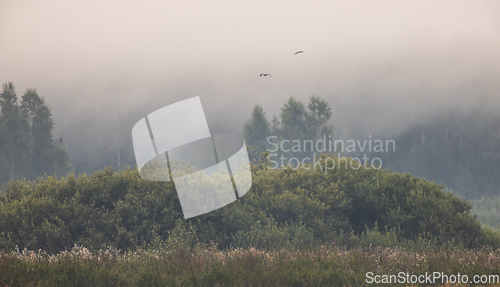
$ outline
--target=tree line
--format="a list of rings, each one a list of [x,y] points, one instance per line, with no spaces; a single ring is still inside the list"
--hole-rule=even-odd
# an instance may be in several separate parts
[[[285,141],[293,141],[316,140],[321,138],[325,135],[332,135],[334,127],[328,124],[332,114],[330,105],[327,101],[316,95],[312,95],[307,104],[291,96],[284,104],[279,115],[274,115],[270,122],[262,106],[257,103],[253,108],[250,119],[244,125],[243,129],[244,137],[251,153],[256,159],[263,152],[267,151],[271,147],[269,137],[273,137],[273,140],[278,142]],[[299,152],[295,152],[294,156],[303,157],[312,153],[302,150]],[[282,150],[278,150],[276,155],[286,154],[290,155],[292,153]]]
[[[409,172],[413,175],[436,181],[443,184],[455,193],[468,198],[479,198],[483,196],[499,196],[500,189],[500,114],[482,112],[481,110],[467,113],[456,112],[444,115],[440,115],[424,123],[418,124],[390,137],[397,143],[397,153],[387,153],[380,155],[384,161],[385,167],[397,171]]]
[[[3,83],[0,98],[0,183],[4,183],[12,179],[35,179],[46,174],[64,176],[70,172],[69,155],[62,145],[62,139],[54,140],[51,135],[54,124],[51,112],[43,97],[40,97],[35,89],[27,89],[19,100],[13,82]]]
[[[393,134],[378,137],[370,135],[355,140],[370,142],[376,137],[380,142],[391,143],[390,149],[383,152],[361,151],[348,152],[348,148],[342,151],[341,156],[351,156],[361,159],[366,155],[368,159],[379,158],[383,168],[387,168],[399,172],[408,172],[415,176],[421,177],[444,185],[455,193],[468,198],[477,198],[483,196],[498,196],[500,191],[500,115],[478,109],[467,112],[451,112],[438,115]],[[300,151],[283,151],[280,146],[279,151],[273,152],[279,142],[297,140],[301,143],[305,140],[310,140],[314,143],[330,136],[335,140],[342,140],[342,135],[332,133],[336,130],[329,123],[332,114],[329,103],[318,96],[312,96],[307,105],[292,97],[285,102],[279,115],[269,121],[263,107],[258,104],[254,106],[251,116],[243,128],[245,139],[254,157],[270,149],[276,162],[281,163],[278,159],[283,155],[287,158],[296,157],[300,159],[306,157],[312,158],[314,153],[302,146]],[[337,152],[326,152],[338,156]],[[272,144],[266,139],[272,137]]]

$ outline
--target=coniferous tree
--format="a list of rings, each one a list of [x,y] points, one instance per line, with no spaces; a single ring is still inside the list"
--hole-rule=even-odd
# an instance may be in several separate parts
[[[287,151],[283,150],[273,151],[273,153],[279,156],[284,153],[286,157],[294,157],[301,158],[306,156],[310,157],[314,155],[314,151],[309,150],[305,151],[305,145],[300,146],[300,151],[295,150],[290,150],[290,146],[298,142],[303,143],[304,140],[315,141],[333,133],[333,126],[327,124],[331,117],[331,109],[327,101],[322,99],[318,96],[312,95],[307,106],[298,99],[291,97],[284,103],[279,116],[274,115],[271,124],[267,121],[264,111],[260,105],[256,105],[253,110],[251,119],[244,125],[244,135],[248,145],[254,148],[256,145],[258,153],[266,151],[270,146],[267,141],[267,137],[273,136],[272,142],[275,149],[277,143],[288,141],[284,148],[289,150]]]
[[[36,90],[32,89],[28,89],[22,97],[21,103],[19,105],[14,85],[10,82],[3,85],[3,90],[0,96],[1,109],[0,124],[0,143],[2,147],[0,154],[0,181],[5,182],[11,179],[35,179],[46,174],[54,175],[54,173],[61,176],[66,175],[71,169],[69,162],[69,155],[66,150],[62,147],[62,138],[55,142],[52,138],[52,131],[54,124],[50,110],[44,99],[37,94]]]
[[[264,112],[262,106],[256,104],[253,109],[251,119],[244,126],[244,137],[247,141],[247,145],[251,147],[251,152],[254,148],[257,155],[267,150],[267,145],[266,140],[269,135],[270,137],[270,125]]]
[[[3,172],[1,176],[2,181],[6,181],[18,177],[22,177],[26,161],[24,156],[26,151],[26,142],[23,132],[25,124],[21,115],[16,92],[15,87],[12,82],[3,84],[3,91],[0,94],[0,100],[1,110],[0,123],[1,129],[0,131],[1,137],[0,141],[2,146],[1,154],[2,168]]]
[[[50,110],[43,100],[34,89],[28,89],[22,97],[21,106],[21,113],[26,123],[25,137],[27,138],[28,146],[28,152],[27,157],[30,164],[30,170],[33,176],[41,176],[45,170],[47,173],[47,167],[53,167],[53,155],[54,145],[51,133],[54,125],[50,111]]]

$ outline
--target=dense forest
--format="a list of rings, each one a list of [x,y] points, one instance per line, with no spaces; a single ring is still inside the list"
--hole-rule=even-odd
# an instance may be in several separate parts
[[[387,153],[382,156],[387,168],[397,171],[403,171],[443,184],[457,194],[471,199],[486,196],[490,197],[500,195],[500,138],[500,114],[486,113],[479,111],[467,112],[469,113],[457,112],[449,115],[437,116],[428,123],[416,125],[399,134],[392,136],[398,146],[397,153]]]

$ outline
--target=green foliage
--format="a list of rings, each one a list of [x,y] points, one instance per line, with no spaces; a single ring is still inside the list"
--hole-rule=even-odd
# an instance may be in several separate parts
[[[261,105],[255,105],[252,112],[252,115],[248,122],[244,124],[243,131],[244,137],[248,146],[255,150],[256,155],[266,151],[266,139],[270,134],[270,124],[267,119],[265,113]]]
[[[500,114],[493,112],[488,112],[483,108],[466,112],[440,113],[388,136],[384,135],[377,136],[382,140],[393,140],[395,144],[395,152],[359,151],[342,154],[359,158],[380,158],[384,167],[399,172],[407,172],[415,176],[440,183],[453,190],[455,194],[469,198],[478,198],[482,196],[494,196],[498,194],[500,181]],[[290,163],[286,159],[296,158],[300,160],[313,157],[313,152],[298,143],[309,140],[315,143],[326,135],[326,141],[333,132],[333,127],[327,124],[332,115],[329,103],[317,96],[312,96],[306,105],[292,96],[285,102],[279,115],[273,117],[271,123],[268,122],[261,106],[255,106],[252,117],[244,126],[247,143],[251,148],[261,152],[267,149],[272,150],[272,159],[281,164],[280,157],[284,156],[285,164]],[[283,149],[292,149],[289,153],[277,148],[274,144],[279,144],[286,140]],[[266,142],[266,135],[276,137],[271,139],[272,145]],[[257,119],[261,119],[262,124],[256,125]],[[343,138],[343,140],[357,140],[350,138]],[[297,150],[293,150],[294,145]]]
[[[0,119],[0,183],[4,183],[11,179],[35,179],[46,174],[56,174],[60,176],[67,175],[71,169],[69,162],[69,156],[66,150],[61,147],[62,141],[57,142],[52,139],[52,131],[54,124],[50,110],[43,98],[38,95],[36,90],[28,89],[23,96],[19,104],[14,85],[10,82],[3,85],[3,89],[0,95],[1,112]]]
[[[259,105],[255,105],[250,119],[244,126],[244,136],[247,144],[254,157],[270,148],[267,139],[270,135],[276,137],[276,141],[286,140],[290,141],[297,140],[301,141],[306,140],[313,140],[322,139],[324,136],[333,134],[333,126],[327,125],[332,113],[328,102],[318,96],[313,95],[307,105],[291,96],[284,104],[278,117],[274,116],[271,124],[267,119],[263,108]],[[294,153],[295,157],[302,158],[313,154],[304,150]],[[279,150],[276,155],[289,154]]]
[[[384,246],[410,245],[414,241],[433,246],[452,245],[474,248],[486,245],[500,248],[500,235],[482,226],[470,212],[471,204],[443,190],[442,186],[409,175],[362,168],[356,169],[333,168],[331,164],[339,158],[322,155],[315,166],[311,165],[296,169],[271,169],[265,160],[252,166],[253,182],[251,190],[239,200],[215,211],[187,220],[183,219],[182,212],[174,186],[171,182],[154,182],[141,179],[136,170],[128,169],[118,173],[109,168],[89,176],[69,176],[60,180],[50,177],[33,182],[17,181],[8,183],[5,194],[0,196],[0,249],[12,250],[17,246],[34,250],[42,249],[52,253],[71,248],[75,243],[94,250],[110,246],[123,250],[134,250],[139,247],[150,248],[161,246],[172,249],[183,247],[191,248],[197,244],[216,244],[217,248],[240,247],[256,247],[270,249],[289,248],[338,242],[347,245],[366,245],[369,241]],[[330,168],[325,173],[325,165]]]
[[[321,138],[321,136],[325,134],[330,135],[333,133],[333,127],[327,125],[328,120],[331,118],[332,114],[329,104],[326,100],[322,99],[318,96],[313,95],[310,99],[308,106],[309,112],[309,125],[313,131],[316,131],[315,138]]]
[[[23,156],[27,143],[23,131],[25,126],[19,109],[18,100],[13,83],[3,84],[3,89],[0,95],[1,112],[0,119],[0,141],[1,145],[0,154],[0,179],[3,183],[12,178],[22,178],[23,174],[22,173],[27,164],[26,160]]]
[[[281,132],[283,137],[287,139],[303,139],[310,138],[311,134],[311,130],[307,129],[308,119],[308,114],[304,104],[300,101],[292,97],[290,97],[288,101],[284,104],[280,115],[281,121]]]
[[[476,199],[470,200],[473,206],[471,213],[474,214],[481,223],[490,227],[500,232],[500,197],[498,196],[487,197],[483,196],[483,197]]]

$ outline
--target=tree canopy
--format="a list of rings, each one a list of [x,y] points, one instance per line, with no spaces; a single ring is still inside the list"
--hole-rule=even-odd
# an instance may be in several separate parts
[[[256,157],[270,148],[268,138],[271,136],[275,137],[277,141],[286,140],[290,141],[297,140],[301,141],[306,140],[316,140],[320,139],[325,135],[331,135],[333,132],[333,126],[327,124],[332,114],[330,105],[327,101],[316,95],[312,95],[307,106],[298,99],[291,97],[284,103],[279,116],[273,116],[273,120],[269,122],[263,109],[263,107],[258,104],[254,106],[251,117],[244,126],[244,136],[249,147]],[[294,154],[295,157],[312,156],[309,152],[302,151]],[[282,150],[277,153],[283,153]]]

